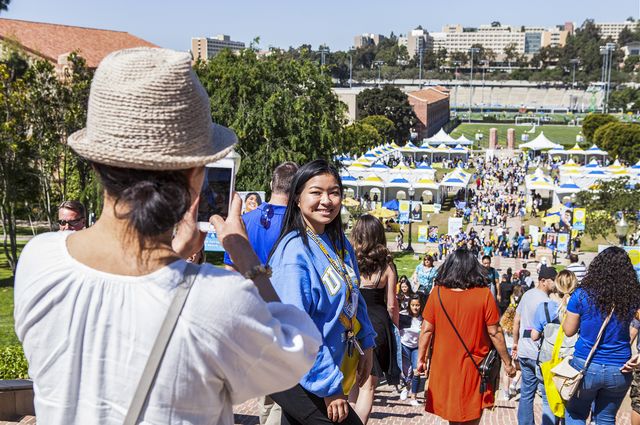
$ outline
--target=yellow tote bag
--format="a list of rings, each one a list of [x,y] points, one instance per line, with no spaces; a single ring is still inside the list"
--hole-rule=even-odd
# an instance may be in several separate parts
[[[358,351],[354,349],[352,357],[348,356],[347,350],[345,350],[340,368],[343,374],[342,389],[343,387],[343,394],[348,395],[356,382],[357,374],[357,367],[360,359],[360,355]],[[354,326],[353,331],[357,336],[361,328],[361,326],[357,319],[354,322]]]
[[[565,335],[561,324],[558,331],[553,350],[551,360],[544,362],[540,365],[541,370],[544,380],[544,385],[548,402],[552,413],[557,417],[564,418],[565,414],[565,406],[558,390],[553,381],[553,373],[550,371],[563,360],[559,358],[559,354]]]

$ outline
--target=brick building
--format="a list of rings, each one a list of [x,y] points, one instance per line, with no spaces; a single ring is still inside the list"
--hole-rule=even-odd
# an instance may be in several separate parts
[[[68,55],[74,51],[84,58],[89,68],[95,69],[103,58],[113,51],[136,47],[157,47],[156,45],[126,32],[28,21],[0,18],[0,43],[10,41],[19,45],[31,58],[44,59],[52,63],[59,72],[64,72]]]
[[[450,117],[449,90],[441,86],[435,86],[408,93],[408,100],[412,107],[419,121],[416,129],[418,134],[419,139],[430,137],[442,128],[448,122]]]

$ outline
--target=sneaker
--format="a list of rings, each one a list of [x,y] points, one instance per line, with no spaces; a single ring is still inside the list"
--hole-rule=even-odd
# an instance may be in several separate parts
[[[422,404],[416,399],[411,399],[410,404],[412,406],[419,406]]]
[[[400,394],[400,400],[406,400],[408,396],[408,391],[406,388],[402,390]]]

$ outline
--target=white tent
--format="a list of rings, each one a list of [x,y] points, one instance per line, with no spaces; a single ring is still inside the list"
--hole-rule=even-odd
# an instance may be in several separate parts
[[[521,144],[519,147],[521,149],[528,149],[533,151],[537,151],[553,149],[561,149],[562,146],[553,142],[546,137],[542,131],[535,139],[529,142]]]
[[[441,128],[438,133],[431,137],[424,140],[423,146],[426,144],[433,144],[437,145],[441,144],[450,145],[455,145],[459,143],[458,141],[445,132],[443,128]]]
[[[473,145],[473,141],[472,141],[468,139],[463,135],[462,135],[455,141],[459,142],[457,143],[464,146],[467,145]]]

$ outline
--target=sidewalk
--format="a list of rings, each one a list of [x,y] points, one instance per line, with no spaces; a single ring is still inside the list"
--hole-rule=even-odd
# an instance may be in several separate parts
[[[400,401],[393,387],[387,386],[380,386],[377,391],[369,424],[374,425],[406,425],[410,424],[431,425],[448,425],[448,422],[434,415],[425,413],[423,405],[417,407],[409,406],[408,401]],[[481,425],[500,425],[517,424],[517,402],[511,401],[498,401],[495,408],[484,412]],[[235,424],[252,425],[259,424],[257,413],[258,409],[256,402],[252,400],[234,408],[235,418]],[[623,405],[618,415],[616,422],[622,424],[630,424],[630,413],[629,406]],[[536,424],[540,424],[541,412],[540,400],[536,399],[535,412]]]

